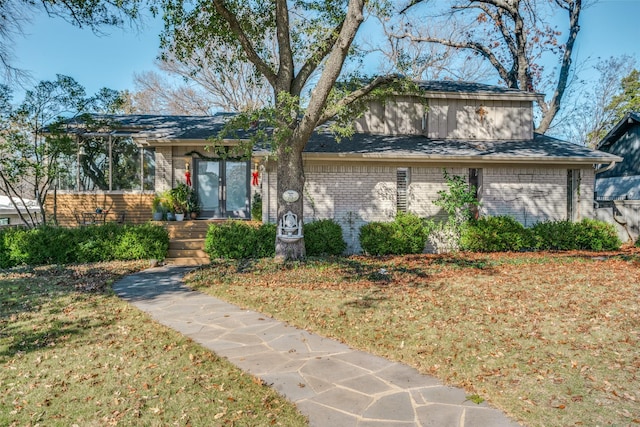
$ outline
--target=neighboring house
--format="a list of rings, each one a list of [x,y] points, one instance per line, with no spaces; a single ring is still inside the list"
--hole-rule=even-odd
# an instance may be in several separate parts
[[[21,200],[16,198],[14,198],[15,205],[9,197],[4,195],[0,195],[0,228],[8,226],[17,226],[24,225],[24,223],[20,217],[19,212],[21,212],[27,219],[29,222],[29,212],[36,222],[40,222],[40,209],[36,200],[26,199]]]
[[[617,224],[620,237],[624,240],[636,240],[640,232],[640,112],[628,112],[607,134],[597,145],[598,150],[619,156],[624,159],[610,168],[602,167],[596,171],[596,184],[597,218]]]
[[[310,140],[304,153],[306,184],[304,194],[305,222],[331,217],[341,224],[350,251],[359,252],[358,231],[365,222],[392,220],[397,211],[410,211],[424,217],[443,215],[435,203],[439,191],[447,189],[442,169],[453,175],[462,175],[476,186],[481,215],[511,215],[526,226],[542,221],[593,217],[594,166],[614,164],[620,157],[533,133],[533,105],[537,94],[480,84],[453,82],[420,82],[420,96],[400,96],[385,102],[373,102],[364,116],[356,121],[356,134],[339,142],[330,134],[320,129]],[[150,218],[150,198],[154,191],[161,191],[184,181],[188,163],[193,185],[202,200],[202,218],[249,218],[250,197],[256,192],[262,193],[264,221],[275,222],[277,213],[275,161],[265,152],[254,152],[250,160],[241,160],[207,151],[208,137],[216,134],[229,116],[222,114],[210,117],[143,116],[113,116],[117,130],[102,134],[90,132],[78,139],[79,152],[75,169],[70,165],[69,171],[81,171],[65,180],[73,191],[82,190],[85,196],[94,197],[95,203],[84,200],[83,205],[140,210],[141,205],[148,205],[146,219]],[[101,152],[112,159],[109,166],[101,166],[111,178],[109,182],[89,173],[95,165],[83,164],[84,155],[98,146],[91,142],[96,136],[109,143]],[[126,151],[135,156],[139,171],[137,180],[121,180],[128,173],[115,171],[123,167]],[[58,191],[58,214],[61,210],[60,197],[71,195]],[[222,145],[232,147],[238,140],[225,140]],[[129,202],[116,202],[113,196]],[[253,175],[259,175],[257,186]]]
[[[620,156],[623,160],[610,169],[600,169],[597,174],[596,185],[596,200],[600,201],[623,200],[640,200],[640,112],[628,112],[597,145],[598,150]]]

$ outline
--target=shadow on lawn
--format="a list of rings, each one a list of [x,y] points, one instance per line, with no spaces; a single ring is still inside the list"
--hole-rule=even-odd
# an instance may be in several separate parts
[[[68,305],[68,296],[75,294],[81,299],[83,295],[109,293],[107,281],[114,277],[114,273],[103,267],[70,265],[61,266],[24,267],[0,271],[0,358],[11,357],[17,354],[35,351],[47,347],[57,346],[73,337],[90,334],[92,329],[102,325],[94,319],[88,316],[72,317],[68,320],[63,317]]]
[[[426,255],[410,255],[399,257],[359,257],[337,258],[334,261],[345,274],[345,279],[350,281],[365,280],[381,285],[390,285],[394,283],[419,287],[426,287],[434,276],[445,268],[482,270],[484,274],[494,274],[494,263],[490,260],[485,258],[477,259],[470,259],[455,255]]]

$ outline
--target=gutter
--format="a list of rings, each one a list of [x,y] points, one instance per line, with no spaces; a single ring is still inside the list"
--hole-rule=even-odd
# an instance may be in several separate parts
[[[612,161],[609,165],[604,168],[599,168],[595,170],[595,173],[596,175],[601,173],[606,172],[612,169],[616,165],[617,161]]]

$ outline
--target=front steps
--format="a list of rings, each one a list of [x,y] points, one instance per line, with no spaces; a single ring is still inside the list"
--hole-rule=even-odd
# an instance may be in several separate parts
[[[204,251],[204,243],[209,224],[213,221],[201,220],[186,220],[184,221],[161,222],[169,234],[170,241],[169,248],[165,264],[192,266],[205,265],[210,263],[210,259]]]

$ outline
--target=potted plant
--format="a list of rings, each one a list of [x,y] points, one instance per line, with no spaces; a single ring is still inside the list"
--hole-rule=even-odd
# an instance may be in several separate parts
[[[176,220],[180,221],[184,219],[184,215],[187,210],[187,205],[189,197],[189,193],[190,189],[187,185],[183,183],[179,183],[176,187],[170,190],[172,202],[172,206],[176,216]]]
[[[187,204],[187,211],[189,212],[191,219],[196,219],[199,215],[201,211],[199,200],[197,193],[194,189],[190,189]]]
[[[166,208],[166,202],[165,198],[160,194],[156,194],[152,201],[152,212],[154,221],[159,221],[163,220],[165,214]]]

